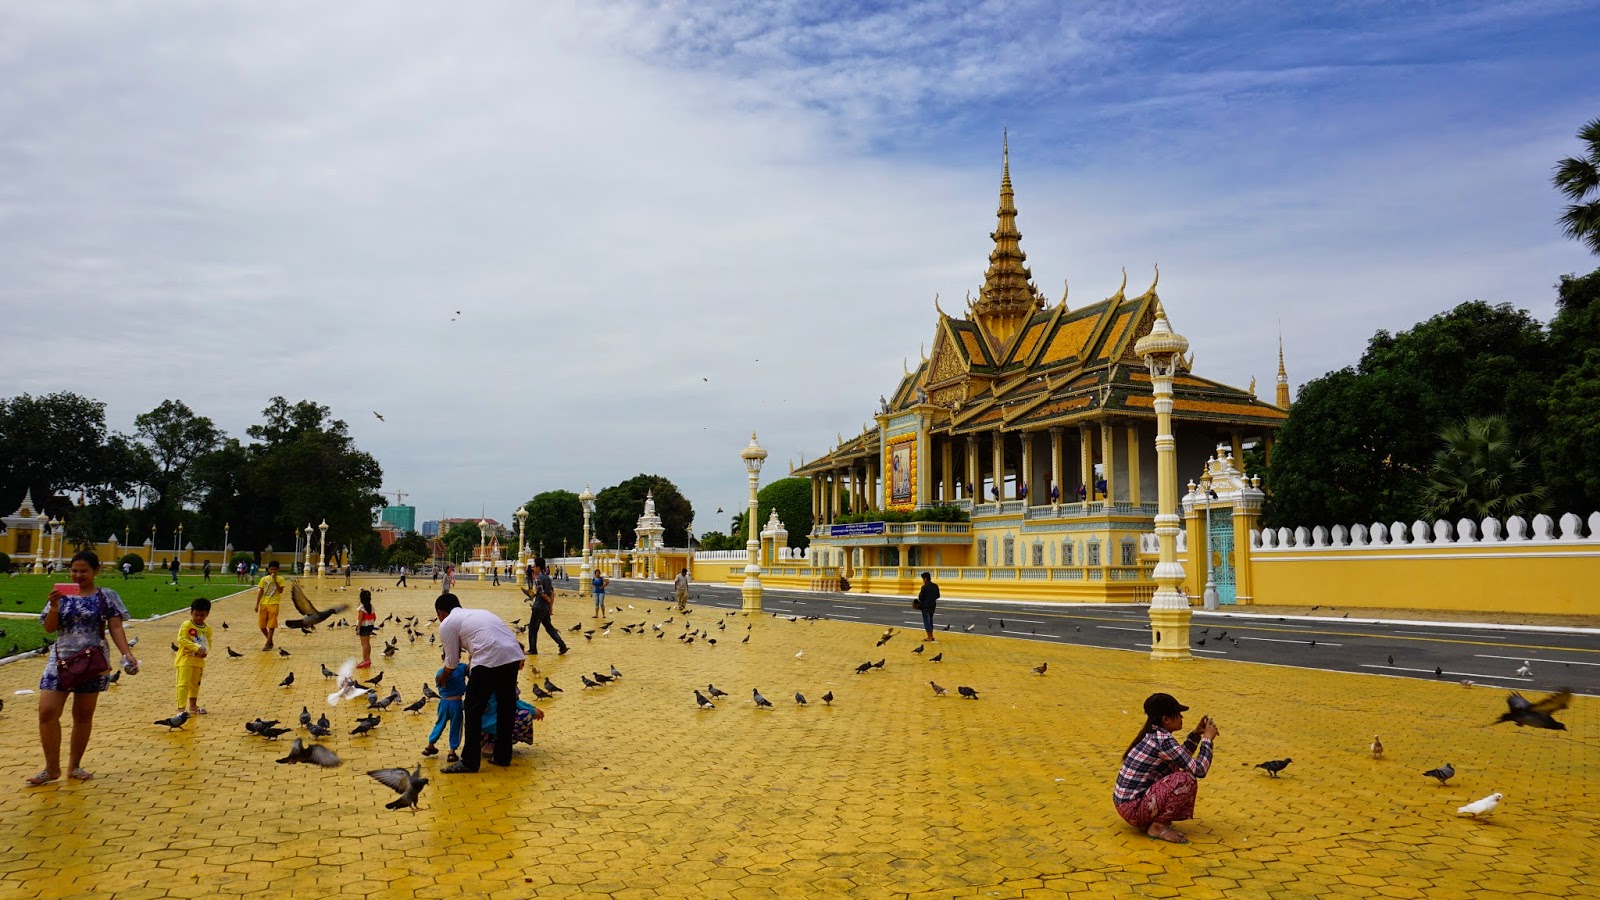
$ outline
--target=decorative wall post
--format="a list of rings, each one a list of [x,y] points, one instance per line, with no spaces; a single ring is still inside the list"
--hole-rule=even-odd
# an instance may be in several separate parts
[[[1184,568],[1176,557],[1176,538],[1179,528],[1175,437],[1172,432],[1172,387],[1176,369],[1189,344],[1185,338],[1173,332],[1158,299],[1152,331],[1136,343],[1134,352],[1143,357],[1151,374],[1157,423],[1158,512],[1155,518],[1155,530],[1159,544],[1159,560],[1153,573],[1157,586],[1149,612],[1151,631],[1151,658],[1158,660],[1191,659],[1189,635],[1192,612],[1186,599],[1177,589],[1184,577]]]

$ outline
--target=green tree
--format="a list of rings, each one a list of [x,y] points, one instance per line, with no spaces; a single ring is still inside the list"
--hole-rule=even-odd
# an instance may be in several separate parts
[[[1563,275],[1557,285],[1557,311],[1549,325],[1549,355],[1554,371],[1559,374],[1581,364],[1588,350],[1600,347],[1600,268],[1585,276]]]
[[[575,553],[581,552],[583,525],[583,510],[577,494],[566,490],[553,490],[537,494],[521,507],[527,511],[525,535],[530,555],[542,553],[553,557],[565,547]]]
[[[264,423],[249,427],[248,434],[260,443],[249,448],[249,483],[256,500],[272,508],[270,540],[289,538],[306,523],[315,526],[325,520],[335,540],[350,541],[370,531],[375,511],[384,504],[377,492],[382,482],[382,469],[376,459],[355,447],[344,421],[331,418],[328,407],[303,400],[291,406],[283,397],[274,397],[263,412]]]
[[[745,549],[745,543],[718,531],[709,531],[700,536],[698,549],[706,551],[721,551]]]
[[[772,482],[758,492],[758,526],[764,529],[773,507],[777,508],[780,520],[788,533],[787,546],[795,548],[809,547],[809,534],[812,526],[811,509],[811,487],[808,478],[788,477]],[[748,509],[734,516],[731,535],[741,541],[736,549],[745,548],[743,541],[748,540]]]
[[[658,515],[664,528],[663,542],[676,546],[684,539],[693,516],[692,506],[671,481],[662,476],[641,474],[618,484],[604,489],[597,494],[593,525],[597,537],[608,545],[614,542],[617,532],[621,531],[624,548],[633,548],[636,542],[634,528],[643,512],[646,495],[652,493]]]
[[[1594,254],[1600,254],[1600,117],[1587,123],[1578,130],[1577,137],[1585,143],[1581,156],[1565,158],[1558,162],[1552,177],[1553,184],[1571,201],[1560,218],[1564,233],[1588,247]]]
[[[483,532],[476,522],[468,521],[452,525],[442,538],[449,560],[458,561],[472,558],[477,551],[483,536]]]
[[[1580,364],[1571,368],[1556,380],[1545,403],[1549,426],[1544,443],[1543,468],[1551,488],[1553,507],[1560,511],[1584,512],[1600,508],[1600,346],[1587,351]]]
[[[384,564],[391,565],[417,565],[413,562],[402,563],[396,560],[396,555],[404,553],[424,561],[430,558],[431,552],[429,541],[421,535],[415,532],[407,532],[384,549]]]
[[[161,513],[171,515],[195,497],[195,481],[190,477],[192,468],[197,460],[216,449],[224,436],[209,418],[197,415],[182,401],[166,400],[154,409],[135,418],[135,431],[151,463],[148,485],[154,494],[155,504]]]
[[[111,461],[108,446],[126,447],[126,442],[109,446],[104,403],[69,392],[60,392],[36,397],[26,394],[0,401],[0,504],[12,510],[29,489],[37,506],[52,515],[70,512],[69,502],[57,496],[70,491],[85,491],[94,499],[114,499],[120,487],[117,474],[107,469]]]
[[[1495,517],[1503,521],[1517,514],[1526,518],[1547,511],[1547,491],[1539,481],[1538,458],[1525,441],[1516,436],[1502,417],[1474,417],[1448,426],[1439,434],[1445,445],[1439,450],[1429,471],[1421,499],[1423,518],[1446,519]]]

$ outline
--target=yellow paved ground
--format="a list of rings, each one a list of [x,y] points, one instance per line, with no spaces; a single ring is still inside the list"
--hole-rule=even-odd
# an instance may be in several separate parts
[[[334,666],[357,646],[351,629],[283,636],[291,659],[259,653],[246,598],[217,604],[218,637],[248,658],[213,658],[201,694],[211,714],[173,734],[149,723],[171,713],[170,620],[138,626],[146,670],[103,697],[88,760],[96,780],[27,788],[20,780],[40,767],[33,699],[13,692],[36,686],[39,660],[0,667],[0,779],[0,897],[406,896],[581,897],[1412,897],[1597,896],[1600,878],[1593,852],[1600,812],[1600,702],[1579,697],[1562,733],[1487,726],[1504,706],[1498,690],[1212,661],[1160,665],[1134,654],[945,633],[921,655],[905,629],[879,651],[877,626],[764,618],[728,620],[715,645],[612,633],[537,657],[537,666],[565,690],[511,769],[435,778],[415,814],[382,808],[393,795],[362,773],[371,768],[416,764],[433,716],[390,712],[373,736],[347,737],[356,707],[333,710],[341,769],[274,765],[289,744],[246,736],[241,724],[255,715],[293,720],[303,704],[326,711],[319,661]],[[1122,825],[1108,799],[1120,755],[1139,723],[1139,701],[1154,689],[1168,690],[1221,725],[1217,764],[1203,783],[1189,846],[1161,845]],[[405,648],[380,668],[410,701],[438,664],[424,642]],[[425,588],[378,593],[378,613],[428,614],[433,593]],[[516,592],[464,589],[463,601],[522,617]],[[1457,818],[1455,808],[1494,791],[1506,794],[1501,812],[1485,822]],[[697,711],[689,691],[710,681],[734,694],[714,711]],[[578,675],[616,665],[623,680],[600,691],[582,691]],[[934,699],[928,680],[980,689],[981,700]],[[661,622],[667,611],[636,602],[615,620]],[[1278,780],[1250,765],[1283,755],[1296,760]],[[1460,773],[1448,787],[1419,773],[1447,761]],[[557,623],[579,622],[583,600],[558,603]],[[854,664],[883,656],[886,669],[856,676]],[[778,706],[758,712],[748,700],[755,687]],[[1366,751],[1376,732],[1389,752],[1377,762]],[[714,626],[723,616],[701,611],[692,627]],[[295,686],[275,686],[292,669]]]

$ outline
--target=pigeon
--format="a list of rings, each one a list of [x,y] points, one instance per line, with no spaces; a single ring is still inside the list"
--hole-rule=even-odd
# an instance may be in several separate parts
[[[408,807],[415,811],[418,806],[418,800],[421,792],[430,780],[422,775],[420,765],[409,774],[404,768],[391,768],[368,771],[368,775],[393,790],[400,795],[398,799],[386,804],[385,808],[397,810]]]
[[[245,655],[235,651],[230,647],[225,647],[227,654],[229,658],[241,658]]]
[[[741,641],[741,643],[748,643],[750,639],[750,635],[748,633]]]
[[[882,670],[886,663],[886,658],[884,658],[871,665],[872,668]]]
[[[547,677],[544,681],[543,688],[553,694],[558,693],[564,692],[558,687]]]
[[[324,664],[319,663],[322,675],[325,678],[333,678],[337,676],[337,673],[331,670]]]
[[[277,725],[280,720],[264,720],[259,717],[250,722],[245,723],[244,727],[247,732],[254,734],[258,734],[262,731]]]
[[[537,699],[551,699],[554,695],[535,684],[531,684],[530,687],[531,691]]]
[[[1462,815],[1475,818],[1481,816],[1486,816],[1496,810],[1503,798],[1502,793],[1495,792],[1481,799],[1458,808],[1458,815]]]
[[[1442,666],[1436,666],[1435,675],[1436,678],[1441,678],[1443,674]]]
[[[963,631],[970,633],[975,629],[975,622],[974,624],[970,624],[965,627]]]
[[[942,662],[942,655],[943,657],[942,650],[940,653],[931,658],[930,657],[930,662],[937,663]]]
[[[190,717],[186,709],[167,719],[159,720],[155,720],[153,724],[164,725],[172,729],[176,729],[181,728]]]
[[[118,682],[122,673],[121,671],[116,671],[111,674],[108,679],[108,685],[116,685]]]
[[[582,631],[582,624],[581,622],[574,625],[569,631],[573,633]]]
[[[1271,760],[1255,765],[1256,768],[1264,769],[1268,772],[1270,776],[1276,778],[1278,774],[1292,762],[1292,758],[1285,758],[1280,760]]]
[[[1447,763],[1437,768],[1423,772],[1426,777],[1432,777],[1438,780],[1441,785],[1447,785],[1449,780],[1456,774],[1455,770],[1451,764]]]
[[[1566,726],[1552,717],[1553,713],[1568,708],[1573,694],[1570,689],[1563,689],[1556,693],[1550,694],[1532,703],[1514,690],[1507,698],[1508,711],[1501,714],[1494,724],[1509,721],[1521,727],[1523,726],[1553,730],[1566,730]]]
[[[1528,661],[1524,661],[1523,666],[1516,670],[1516,675],[1520,677],[1527,677],[1531,676],[1532,672],[1530,664]]]
[[[580,675],[580,679],[585,688],[597,688],[601,686],[600,684],[590,679],[588,676]]]
[[[698,707],[703,710],[714,709],[715,707],[712,701],[702,694],[697,688],[694,692],[696,702]]]
[[[303,705],[301,713],[299,714],[298,721],[301,727],[308,727],[312,722],[307,705]]]
[[[421,697],[416,701],[402,708],[407,712],[418,712],[427,704],[427,697]]]
[[[874,665],[869,661],[859,664],[855,669],[855,674],[863,674],[872,669]]]
[[[381,671],[376,675],[365,683],[374,686],[375,686],[381,683],[385,674]]]
[[[831,703],[834,698],[834,693],[830,690],[821,697],[825,705],[831,705]]]
[[[338,685],[336,691],[328,695],[327,701],[330,706],[335,706],[341,701],[355,698],[368,693],[368,689],[362,686],[354,677],[356,662],[353,658],[345,660],[338,673]]]
[[[1048,662],[1045,662],[1036,667],[1033,667],[1032,671],[1037,674],[1042,676],[1045,675],[1048,667]]]
[[[1394,658],[1391,654],[1387,658],[1389,667],[1394,665]]]
[[[275,728],[267,727],[254,732],[259,736],[269,740],[275,740],[284,734],[293,730],[290,728]]]
[[[942,697],[947,695],[948,693],[947,689],[930,680],[929,683],[935,695],[935,696]]]
[[[1371,751],[1373,759],[1381,759],[1384,754],[1384,748],[1379,736],[1375,735],[1374,740],[1371,745]]]
[[[720,698],[728,696],[728,693],[719,689],[715,688],[713,684],[707,684],[707,693],[713,698]]]
[[[804,651],[797,651],[794,656],[795,659],[801,659],[804,655]]]
[[[383,415],[376,411],[373,411],[373,415],[380,421],[386,421]]]
[[[978,692],[973,688],[966,686],[958,686],[958,693],[965,699],[975,700],[979,698]]]
[[[291,671],[279,684],[280,687],[291,687],[295,679],[294,673]]]
[[[925,648],[925,644],[920,644],[911,651],[915,654],[920,654],[924,652]]]
[[[610,674],[613,679],[620,679],[622,676],[622,674],[613,664],[610,668]]]
[[[1462,679],[1460,683],[1463,688],[1469,689],[1476,683],[1470,679]]]
[[[330,728],[330,722],[325,713],[320,715],[316,723],[316,725],[324,729]]]
[[[287,650],[283,648],[279,648],[279,653],[280,657],[286,658],[292,656]]]
[[[612,677],[598,672],[593,672],[592,675],[595,681],[602,685],[608,684],[616,679]]]
[[[425,682],[422,691],[423,698],[428,700],[439,699],[439,694],[430,685]]]
[[[758,689],[753,689],[752,692],[754,702],[758,708],[770,708],[774,705],[760,694]]]
[[[327,737],[331,735],[331,729],[325,724],[321,724],[314,722],[307,729],[309,734],[315,737]],[[324,716],[321,722],[327,722]]]
[[[807,701],[805,697],[802,693],[797,691],[794,696],[794,698],[797,704],[803,706],[807,705]]]
[[[286,756],[275,761],[280,764],[310,763],[325,768],[331,768],[341,766],[341,760],[333,751],[319,744],[314,743],[307,745],[297,737],[292,744]]]
[[[377,726],[378,722],[371,719],[358,720],[358,724],[350,733],[352,736],[365,734],[371,731]]]

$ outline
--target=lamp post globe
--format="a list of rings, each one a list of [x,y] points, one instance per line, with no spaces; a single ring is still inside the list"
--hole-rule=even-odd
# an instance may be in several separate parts
[[[746,578],[741,587],[742,611],[747,614],[760,614],[762,607],[762,589],[759,560],[760,545],[758,533],[758,502],[757,495],[760,470],[768,454],[757,442],[756,433],[752,432],[751,443],[739,454],[747,469],[748,481],[748,528]]]
[[[517,571],[515,578],[516,583],[531,587],[527,583],[525,571],[527,563],[526,554],[525,528],[528,512],[525,507],[519,507],[515,514],[518,524],[518,548]]]
[[[580,594],[584,596],[592,596],[591,523],[595,505],[595,496],[587,483],[584,490],[578,497],[583,511],[583,537],[582,560],[580,572]]]

